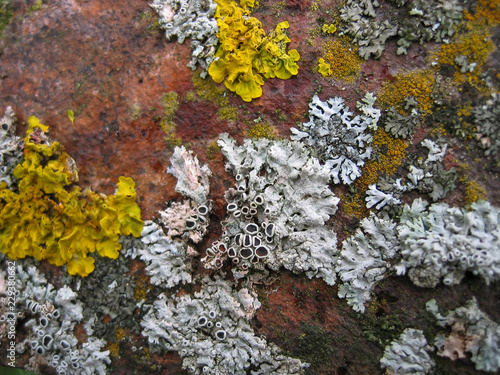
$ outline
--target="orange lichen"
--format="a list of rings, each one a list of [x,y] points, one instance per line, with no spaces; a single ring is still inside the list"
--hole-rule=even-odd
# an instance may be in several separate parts
[[[420,70],[407,73],[401,73],[397,75],[394,81],[385,81],[382,85],[382,89],[378,97],[379,103],[387,108],[393,106],[399,109],[404,105],[404,99],[413,96],[418,103],[419,110],[426,114],[431,113],[432,105],[432,99],[431,94],[433,90],[434,82],[434,73],[430,70]]]
[[[495,45],[491,39],[492,29],[500,23],[500,0],[478,0],[472,13],[464,11],[464,22],[461,27],[465,31],[449,44],[443,44],[432,56],[438,63],[435,68],[439,70],[442,65],[447,64],[451,65],[455,67],[454,79],[457,84],[468,83],[482,91],[483,93],[487,93],[488,89],[481,77],[482,69],[491,53],[495,49]],[[462,66],[458,63],[457,59],[463,59]]]
[[[440,48],[434,55],[438,62],[437,69],[439,69],[442,65],[447,64],[455,67],[454,79],[457,84],[461,84],[467,82],[476,87],[483,86],[481,77],[482,67],[486,62],[491,53],[495,48],[495,44],[490,40],[491,32],[486,28],[474,28],[469,31],[457,37],[455,41],[449,44],[443,44]],[[461,58],[464,58],[470,68],[461,71],[462,67],[456,61]]]
[[[373,159],[367,162],[363,168],[361,177],[353,183],[355,194],[350,198],[353,198],[345,201],[344,208],[345,212],[349,215],[355,216],[359,218],[365,217],[368,213],[365,202],[365,193],[370,185],[377,183],[379,177],[393,175],[406,157],[406,150],[408,143],[403,140],[394,138],[390,133],[380,127],[375,134],[372,144],[375,154]]]
[[[136,284],[134,296],[139,301],[145,300],[148,294],[153,288],[153,287],[149,282],[149,277],[146,275],[141,275],[136,277],[135,276],[134,280]]]
[[[332,41],[328,41],[323,44],[323,50],[326,52],[322,58],[325,64],[329,65],[331,69],[331,74],[335,79],[350,82],[354,81],[358,75],[361,69],[361,65],[364,60],[358,55],[357,51],[358,47],[352,44],[345,36]]]
[[[477,0],[475,9],[473,13],[466,11],[464,13],[464,17],[467,21],[471,21],[476,23],[487,24],[491,26],[497,26],[500,22],[500,0]]]

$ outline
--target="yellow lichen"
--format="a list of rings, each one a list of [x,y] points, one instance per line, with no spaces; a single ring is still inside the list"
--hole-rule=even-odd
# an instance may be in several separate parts
[[[357,54],[357,47],[351,43],[349,39],[342,37],[332,41],[328,41],[323,44],[324,56],[320,59],[320,63],[318,67],[318,72],[324,76],[326,75],[321,72],[328,73],[327,64],[330,68],[332,73],[327,76],[333,76],[337,80],[341,80],[351,82],[356,79],[360,71],[362,62],[365,61]],[[321,63],[323,60],[323,66]]]
[[[378,97],[379,103],[387,108],[393,106],[399,109],[404,106],[404,100],[408,97],[414,97],[418,104],[419,109],[425,114],[431,113],[433,101],[431,95],[434,84],[434,75],[432,71],[428,70],[419,70],[411,72],[398,74],[393,81],[386,81],[382,84],[382,88]]]
[[[482,200],[487,198],[487,192],[485,188],[478,182],[470,178],[470,174],[472,170],[471,166],[467,164],[462,164],[458,166],[457,170],[459,178],[458,177],[458,182],[464,186],[464,205],[468,206],[477,201]],[[479,163],[479,160],[474,160]]]
[[[153,287],[149,282],[149,277],[146,275],[139,275],[141,276],[134,277],[134,280],[136,285],[134,293],[135,298],[139,301],[145,300],[148,294],[153,288]]]
[[[332,23],[333,24],[323,24],[322,29],[323,33],[332,34],[336,32],[337,30],[337,29],[336,25]]]
[[[206,148],[207,157],[211,160],[215,159],[215,158],[220,151],[220,147],[218,143],[218,139],[216,139],[214,140],[208,144],[207,149]]]
[[[217,8],[215,16],[219,30],[217,34],[220,44],[213,61],[209,68],[208,72],[214,81],[218,83],[224,82],[226,87],[237,94],[245,101],[249,101],[262,95],[262,86],[267,78],[287,79],[298,73],[298,66],[296,62],[300,57],[299,53],[295,50],[286,51],[286,46],[290,41],[284,30],[290,26],[287,21],[279,23],[267,37],[260,21],[254,17],[247,16],[248,10],[238,6],[236,2],[229,0],[216,0]]]
[[[490,25],[492,28],[500,23],[500,0],[477,0],[475,8],[473,13],[466,11],[464,12],[466,20],[477,24]]]
[[[331,65],[325,62],[326,61],[322,58],[320,58],[318,64],[318,72],[324,77],[328,77],[332,76],[333,72]]]
[[[45,259],[56,266],[67,265],[68,274],[86,276],[94,270],[94,259],[87,254],[97,251],[101,256],[116,259],[121,248],[119,241],[121,235],[140,236],[143,225],[140,215],[140,209],[136,203],[135,182],[130,178],[120,177],[115,195],[106,197],[88,189],[82,192],[80,187],[72,185],[78,180],[76,168],[73,161],[58,142],[44,141],[48,127],[40,123],[37,118],[31,116],[28,120],[29,126],[25,140],[24,161],[14,169],[13,175],[19,180],[18,193],[8,189],[5,183],[0,184],[0,250],[14,260],[31,256],[40,261]]]
[[[484,93],[488,93],[488,88],[481,76],[483,67],[491,53],[496,49],[495,45],[491,39],[492,29],[500,23],[500,0],[478,0],[472,13],[465,11],[464,22],[460,28],[466,30],[462,33],[449,44],[443,44],[432,56],[438,64],[436,65],[436,69],[440,69],[442,65],[447,64],[455,67],[454,79],[457,84],[461,84],[466,82],[475,87]]]
[[[443,44],[433,56],[438,61],[437,70],[444,64],[454,66],[455,70],[453,78],[458,85],[466,82],[478,88],[485,85],[480,76],[482,72],[482,68],[491,53],[496,48],[490,38],[492,33],[487,29],[483,28],[472,28],[474,29],[460,35],[452,42],[448,44]],[[463,57],[470,69],[463,69],[456,61]]]

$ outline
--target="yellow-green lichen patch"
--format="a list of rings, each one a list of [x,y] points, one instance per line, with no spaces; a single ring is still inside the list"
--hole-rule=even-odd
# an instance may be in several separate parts
[[[380,127],[374,135],[372,145],[374,149],[374,155],[371,160],[367,162],[363,168],[361,177],[353,183],[353,187],[354,193],[344,202],[344,209],[347,214],[361,219],[369,213],[366,207],[365,194],[369,186],[377,183],[379,177],[393,175],[406,157],[406,150],[408,143],[403,140],[394,138],[390,133]]]
[[[194,72],[192,79],[193,83],[196,89],[196,93],[200,99],[216,104],[219,107],[218,114],[219,119],[230,121],[238,121],[239,117],[237,108],[229,104],[229,100],[226,95],[226,89],[215,84],[212,80],[201,78],[200,73]]]
[[[276,128],[266,122],[259,122],[249,128],[246,132],[246,137],[254,139],[265,138],[273,140],[278,138]]]
[[[213,62],[210,66],[208,71],[213,80],[218,83],[224,82],[226,87],[240,96],[243,100],[248,102],[262,95],[262,87],[266,79],[273,78],[287,79],[298,73],[298,66],[296,62],[301,57],[296,50],[286,51],[286,46],[290,41],[284,30],[290,26],[287,21],[279,23],[273,31],[266,35],[261,23],[257,18],[248,16],[248,10],[238,6],[236,2],[228,0],[217,0],[217,10],[215,15],[219,29],[217,34],[220,44]]]
[[[348,38],[342,37],[335,40],[325,42],[322,47],[325,52],[322,58],[319,59],[318,72],[325,77],[332,77],[335,79],[350,82],[354,81],[357,77],[361,69],[361,65],[364,60],[357,54],[357,48]]]
[[[471,166],[467,164],[463,164],[458,167],[458,174],[459,176],[458,181],[464,188],[464,193],[463,198],[465,206],[469,206],[473,203],[482,200],[487,199],[487,191],[478,181],[471,179],[470,175],[472,170]]]
[[[163,108],[163,115],[160,119],[160,123],[159,124],[162,130],[165,134],[165,141],[172,147],[181,145],[182,142],[180,138],[176,136],[176,125],[174,121],[174,116],[177,111],[179,106],[179,101],[177,92],[167,92],[160,98],[160,102]]]
[[[386,81],[382,84],[382,88],[378,97],[379,103],[387,108],[389,108],[393,106],[398,109],[402,108],[405,99],[412,96],[418,103],[419,110],[425,114],[431,113],[433,103],[431,95],[433,90],[434,82],[434,73],[430,70],[419,70],[411,72],[398,74],[393,81]]]
[[[94,270],[94,259],[87,254],[97,251],[101,256],[116,259],[122,246],[118,240],[121,235],[140,236],[143,225],[140,215],[140,209],[136,203],[135,182],[130,178],[120,177],[115,195],[107,197],[93,192],[88,189],[82,192],[79,187],[72,184],[77,180],[76,168],[73,161],[58,142],[44,143],[39,140],[49,128],[34,117],[29,117],[29,127],[25,141],[24,161],[15,168],[14,175],[19,181],[18,193],[8,189],[5,183],[0,184],[0,250],[13,259],[24,258],[29,255],[41,261],[45,259],[57,266],[67,265],[69,274],[86,276]]]
[[[217,141],[219,140],[217,138],[209,143],[207,147],[206,152],[208,159],[212,160],[216,158],[219,153],[220,155],[220,147]]]
[[[0,35],[1,37],[5,29],[10,22],[11,19],[13,15],[13,13],[11,5],[12,1],[10,0],[0,0]]]

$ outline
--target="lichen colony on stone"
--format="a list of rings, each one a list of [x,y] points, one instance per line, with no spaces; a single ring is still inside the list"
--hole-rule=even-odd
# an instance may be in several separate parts
[[[144,328],[143,332],[150,344],[159,345],[168,350],[175,350],[183,359],[183,367],[193,374],[232,374],[236,375],[253,374],[302,374],[305,366],[300,360],[290,358],[281,354],[279,348],[256,335],[253,331],[248,321],[255,313],[260,304],[256,297],[246,289],[235,290],[230,283],[219,278],[213,280],[205,277],[201,291],[191,294],[169,299],[162,293],[140,323]]]
[[[218,139],[221,150],[227,161],[226,168],[232,172],[236,180],[236,188],[229,190],[226,196],[228,216],[224,224],[224,232],[222,238],[212,247],[203,261],[206,267],[219,268],[228,257],[240,271],[245,272],[251,267],[261,269],[265,266],[277,271],[282,266],[295,272],[304,272],[310,277],[322,277],[330,284],[334,284],[335,276],[334,267],[336,256],[336,234],[323,224],[336,212],[339,200],[328,187],[329,171],[299,142],[260,140],[245,140],[242,145],[237,145],[235,140],[224,134]]]
[[[369,145],[373,137],[368,133],[368,129],[376,129],[380,111],[375,109],[372,105],[376,98],[367,94],[361,103],[358,103],[358,107],[364,114],[355,116],[350,112],[343,99],[339,97],[331,98],[323,102],[316,94],[309,105],[309,122],[302,124],[301,129],[291,128],[292,134],[291,139],[299,140],[311,148],[313,154],[329,169],[332,180],[337,184],[341,183],[350,184],[361,175],[361,168],[370,156],[372,149]]]

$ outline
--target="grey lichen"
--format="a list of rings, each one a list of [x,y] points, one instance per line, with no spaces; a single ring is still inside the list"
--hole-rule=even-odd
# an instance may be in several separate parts
[[[182,242],[173,241],[166,235],[160,226],[152,221],[146,221],[140,238],[125,237],[121,239],[125,254],[133,259],[138,257],[146,263],[146,273],[151,276],[150,283],[154,285],[162,285],[163,287],[170,288],[182,283],[190,283],[192,280],[191,271],[192,273],[191,260]]]
[[[461,21],[463,9],[456,0],[435,0],[431,1],[425,0],[390,0],[395,5],[388,11],[378,13],[375,8],[380,6],[379,2],[366,0],[359,1],[350,0],[340,9],[341,18],[344,23],[341,32],[352,36],[355,43],[359,45],[358,52],[365,60],[371,57],[379,58],[384,50],[387,40],[394,36],[399,35],[397,54],[407,54],[409,47],[415,42],[422,44],[432,40],[439,42],[445,42],[447,37],[451,37],[455,31],[454,27]],[[388,18],[387,14],[399,16]]]
[[[167,40],[171,40],[175,36],[179,43],[183,43],[186,38],[191,38],[192,58],[188,65],[191,69],[195,70],[197,65],[201,66],[203,70],[201,74],[203,79],[206,75],[209,67],[215,56],[216,48],[218,41],[216,34],[218,30],[217,23],[214,17],[216,5],[212,0],[154,0],[150,7],[156,10],[160,17],[159,22],[160,26],[164,29]]]
[[[436,0],[432,1],[426,0],[412,0],[408,5],[409,10],[408,15],[399,26],[398,35],[400,38],[397,43],[398,45],[397,54],[407,54],[409,48],[413,42],[423,44],[432,40],[439,42],[446,41],[446,38],[453,36],[455,32],[455,26],[462,20],[463,14],[463,7],[455,0]]]
[[[477,370],[492,372],[500,371],[500,325],[496,323],[483,312],[479,308],[478,304],[475,298],[473,298],[467,302],[465,306],[447,312],[444,316],[440,314],[435,300],[432,300],[427,303],[427,309],[437,318],[439,326],[451,328],[451,332],[438,334],[434,343],[438,350],[438,354],[453,360],[465,358],[470,358],[475,364]],[[471,352],[471,356],[466,354]]]
[[[197,157],[192,155],[192,151],[187,151],[184,146],[176,147],[171,158],[171,166],[166,170],[177,178],[177,182],[175,190],[191,200],[187,201],[180,205],[174,204],[165,210],[160,212],[164,224],[168,229],[168,235],[171,237],[177,235],[189,238],[196,243],[200,242],[203,237],[206,233],[209,223],[209,214],[211,210],[211,203],[208,198],[210,190],[210,184],[209,179],[212,174],[210,168],[206,165],[201,165]]]
[[[183,367],[193,374],[232,374],[236,375],[253,374],[301,374],[305,365],[298,360],[281,355],[279,348],[256,335],[249,324],[249,319],[254,316],[255,310],[261,305],[256,297],[247,289],[234,290],[230,283],[219,278],[213,280],[205,277],[201,290],[191,295],[185,295],[169,300],[164,294],[160,295],[142,321],[143,333],[151,345],[158,345],[167,350],[176,350],[183,359]]]
[[[369,145],[372,140],[372,136],[367,130],[375,128],[381,113],[373,107],[374,97],[368,94],[362,102],[357,105],[364,114],[353,117],[353,112],[350,112],[343,99],[339,97],[331,98],[324,102],[316,94],[310,103],[309,122],[302,124],[301,129],[291,128],[292,134],[291,139],[300,141],[310,147],[314,155],[329,169],[331,177],[336,184],[343,183],[348,185],[361,176],[361,168],[370,156],[372,149]]]
[[[481,201],[473,203],[470,210],[461,209],[457,207],[450,207],[446,204],[434,204],[428,207],[426,202],[420,199],[416,199],[411,206],[404,207],[400,223],[397,228],[401,242],[402,261],[395,267],[400,275],[407,272],[411,280],[417,285],[423,287],[435,287],[442,278],[445,285],[459,284],[467,270],[482,277],[487,284],[500,278],[500,210],[487,202]]]
[[[15,277],[15,289],[18,293],[15,300],[16,306],[15,313],[10,313],[15,324],[16,319],[23,319],[23,326],[29,333],[25,339],[17,343],[16,350],[20,353],[30,350],[31,358],[27,368],[38,371],[41,364],[52,366],[59,375],[85,375],[90,373],[102,375],[106,374],[106,365],[110,363],[109,356],[109,351],[101,351],[107,341],[91,336],[89,332],[87,343],[80,344],[74,334],[75,326],[83,320],[83,305],[78,296],[70,287],[66,285],[59,289],[48,283],[44,275],[38,272],[37,267],[29,260],[17,260],[14,273]],[[2,319],[0,325],[4,325],[7,316],[7,298],[5,290],[0,290]],[[4,278],[6,274],[0,273],[0,279]],[[6,285],[5,280],[1,280],[0,285]],[[89,322],[88,326],[90,331],[93,323]]]
[[[421,117],[416,100],[412,97],[405,98],[405,104],[404,108],[408,113],[407,115],[403,115],[392,106],[387,112],[387,116],[385,122],[385,130],[389,131],[397,138],[408,138],[412,137],[416,127],[420,124]]]
[[[137,301],[135,298],[135,292],[136,284],[132,276],[129,275],[128,258],[121,256],[112,262],[98,256],[94,256],[96,268],[94,272],[79,281],[77,291],[81,297],[86,302],[83,306],[83,318],[85,322],[93,321],[92,334],[98,337],[104,337],[110,334],[115,337],[115,327],[120,327],[129,329],[134,333],[140,333],[140,325],[134,316],[137,305]],[[105,323],[105,316],[108,316],[110,320]]]
[[[218,144],[227,160],[226,168],[235,176],[237,183],[236,189],[230,189],[226,197],[228,204],[227,208],[229,216],[223,224],[223,237],[209,249],[203,261],[207,268],[220,268],[225,259],[230,258],[237,269],[243,273],[252,268],[277,270],[282,266],[295,272],[304,272],[310,277],[323,277],[328,283],[333,284],[335,279],[334,267],[336,252],[336,234],[323,224],[336,212],[339,200],[329,188],[329,170],[319,164],[318,160],[310,155],[310,151],[299,142],[273,141],[267,139],[247,140],[241,146],[226,134],[221,134]]]
[[[484,149],[484,155],[491,156],[497,160],[500,160],[500,97],[496,92],[485,104],[475,107],[472,112],[473,114],[473,120],[476,127],[475,136],[479,143],[480,147]]]
[[[8,188],[12,189],[15,182],[15,179],[12,173],[15,167],[21,160],[23,156],[22,147],[21,148],[22,138],[15,136],[16,124],[16,120],[14,112],[11,107],[7,107],[3,116],[0,120],[0,183],[5,182]]]
[[[348,304],[352,306],[355,311],[365,312],[364,304],[370,300],[372,291],[376,284],[386,277],[393,269],[392,265],[399,257],[400,246],[396,230],[396,223],[389,219],[381,219],[372,214],[371,216],[362,220],[360,228],[356,230],[355,234],[343,241],[341,251],[336,268],[339,277],[343,284],[339,288],[338,294],[340,298],[346,298]]]
[[[401,334],[399,338],[393,341],[390,345],[385,348],[384,355],[380,362],[382,367],[386,369],[386,375],[423,375],[429,373],[436,364],[429,354],[433,350],[428,344],[423,332],[419,330],[408,328]]]

